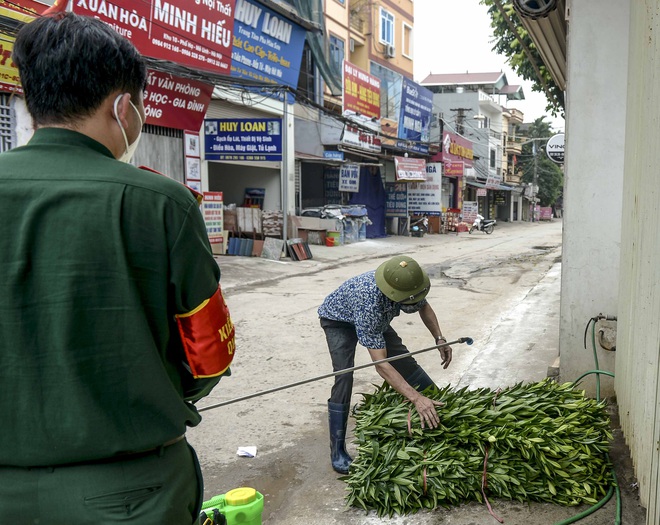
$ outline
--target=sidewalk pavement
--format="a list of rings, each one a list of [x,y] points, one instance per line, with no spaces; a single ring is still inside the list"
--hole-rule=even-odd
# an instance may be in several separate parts
[[[284,257],[277,261],[259,257],[234,256],[224,255],[215,257],[221,270],[221,284],[224,291],[229,292],[234,289],[275,280],[304,273],[309,274],[317,273],[327,268],[332,268],[360,261],[413,253],[421,248],[465,242],[475,235],[485,235],[482,233],[470,234],[466,232],[461,233],[427,234],[423,237],[401,236],[390,235],[384,237],[331,247],[318,245],[308,245],[312,254],[312,259],[301,261],[293,261],[288,257]],[[510,233],[540,226],[544,223],[518,222],[498,222],[494,233],[501,231]]]

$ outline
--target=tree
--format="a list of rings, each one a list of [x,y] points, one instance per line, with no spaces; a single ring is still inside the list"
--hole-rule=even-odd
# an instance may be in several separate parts
[[[534,183],[534,172],[536,168],[538,191],[537,196],[540,200],[541,206],[553,206],[562,193],[563,185],[563,173],[560,167],[548,158],[545,152],[545,146],[546,140],[531,140],[535,139],[547,139],[555,134],[549,123],[545,121],[545,117],[538,117],[527,129],[529,143],[523,145],[518,165],[523,172],[522,181],[528,183]]]
[[[506,57],[508,63],[517,75],[532,82],[532,90],[545,93],[548,103],[546,109],[554,116],[559,115],[563,116],[565,108],[564,93],[555,83],[549,71],[544,64],[536,46],[520,21],[511,1],[501,0],[480,0],[481,4],[488,6],[488,12],[491,18],[491,25],[493,29],[494,43],[493,51]]]

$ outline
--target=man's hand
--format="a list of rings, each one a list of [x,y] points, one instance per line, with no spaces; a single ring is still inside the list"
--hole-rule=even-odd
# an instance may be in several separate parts
[[[452,348],[449,346],[443,346],[439,348],[439,350],[442,359],[441,364],[443,365],[443,369],[446,369],[448,367],[452,360]]]
[[[413,401],[416,409],[420,415],[421,427],[422,429],[426,428],[435,428],[439,425],[440,419],[436,410],[436,406],[444,406],[444,403],[430,399],[420,394]]]

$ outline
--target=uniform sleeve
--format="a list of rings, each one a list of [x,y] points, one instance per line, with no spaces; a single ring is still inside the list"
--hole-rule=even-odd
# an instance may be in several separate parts
[[[179,334],[184,351],[180,368],[185,400],[194,402],[209,394],[218,383],[223,375],[230,375],[230,370],[223,366],[219,374],[210,374],[206,376],[198,372],[200,366],[191,360],[190,345],[185,339],[181,323],[190,319],[192,314],[218,294],[220,271],[213,257],[202,216],[195,202],[190,207],[172,248],[170,258],[170,284],[172,292],[172,299],[179,329]],[[222,352],[221,341],[207,341],[206,353],[210,352],[212,360]]]
[[[202,215],[198,209],[196,203],[193,202],[188,210],[184,221],[178,233],[170,253],[170,282],[173,292],[174,306],[177,314],[185,313],[195,309],[205,300],[210,298],[217,290],[220,277],[220,270],[213,257]]]

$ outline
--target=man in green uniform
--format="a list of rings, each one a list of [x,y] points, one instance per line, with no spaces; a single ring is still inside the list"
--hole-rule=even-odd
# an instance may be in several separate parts
[[[146,65],[132,44],[98,20],[69,14],[58,17],[43,17],[23,27],[17,36],[13,58],[20,71],[26,102],[37,131],[27,145],[0,155],[0,494],[0,523],[9,525],[192,524],[201,506],[202,480],[196,455],[185,439],[186,426],[196,426],[202,419],[192,403],[207,394],[227,372],[233,353],[233,328],[218,288],[220,273],[212,255],[196,197],[184,186],[161,175],[126,164],[136,146],[145,118],[142,94],[146,84]]]

